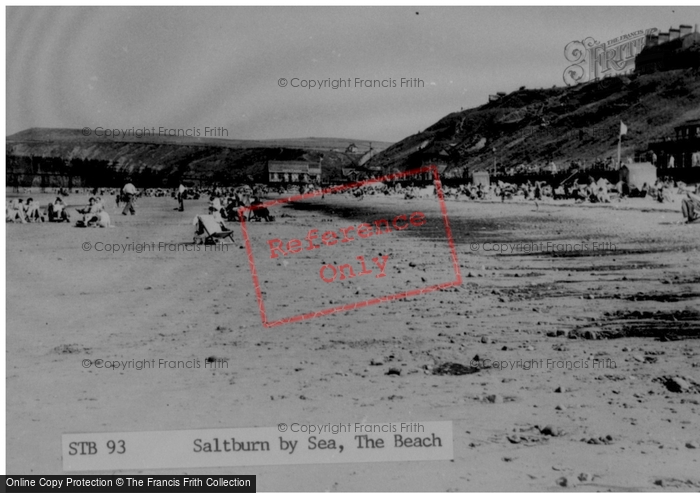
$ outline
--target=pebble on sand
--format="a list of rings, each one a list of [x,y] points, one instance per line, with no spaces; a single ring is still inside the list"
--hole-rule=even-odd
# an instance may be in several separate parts
[[[565,487],[573,485],[574,483],[571,478],[564,476],[562,476],[555,481],[558,486]]]
[[[542,435],[549,436],[559,436],[560,432],[560,430],[556,429],[551,425],[546,425],[545,427],[541,428],[540,427],[540,432]]]

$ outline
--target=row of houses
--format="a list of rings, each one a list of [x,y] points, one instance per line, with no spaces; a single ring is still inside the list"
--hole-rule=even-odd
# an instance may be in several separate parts
[[[690,25],[682,25],[676,29],[671,28],[668,32],[647,35],[644,48],[635,59],[635,72],[645,74],[660,71],[691,68],[700,66],[700,36],[696,24],[694,32]]]
[[[340,175],[335,177],[335,179],[323,175],[321,163],[317,163],[304,161],[268,161],[268,179],[270,184],[295,183],[326,183],[332,181],[349,182],[353,182],[382,177],[386,174],[382,167],[376,166],[361,166],[345,167],[340,170]],[[416,176],[416,179],[429,179],[426,173],[426,177]]]
[[[321,162],[317,163],[304,161],[268,161],[268,179],[270,183],[320,183],[322,178],[321,173]]]
[[[322,174],[322,164],[305,161],[268,161],[268,179],[270,184],[297,183],[327,183],[332,181],[353,182],[383,177],[388,174],[396,173],[400,170],[385,170],[379,166],[363,166],[345,167],[340,170],[340,174],[333,179]],[[443,178],[463,178],[464,169],[455,169],[447,164],[430,162],[425,164],[436,164],[439,174]],[[419,181],[432,181],[434,176],[430,173],[412,175],[412,180]]]

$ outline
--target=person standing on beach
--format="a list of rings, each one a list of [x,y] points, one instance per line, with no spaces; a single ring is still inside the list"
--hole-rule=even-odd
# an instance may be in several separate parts
[[[177,195],[179,206],[179,211],[184,211],[184,194],[187,189],[182,182],[180,182]]]
[[[127,183],[122,189],[123,199],[126,203],[126,204],[122,212],[123,215],[127,215],[127,210],[132,214],[130,215],[135,215],[136,213],[134,206],[134,202],[135,198],[138,193],[137,189],[135,187],[129,179]]]

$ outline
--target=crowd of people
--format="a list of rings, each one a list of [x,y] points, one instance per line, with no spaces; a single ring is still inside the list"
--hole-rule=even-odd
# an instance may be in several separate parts
[[[53,222],[58,223],[64,222],[71,223],[71,214],[62,198],[58,196],[45,206],[45,210],[30,197],[25,200],[21,198],[11,199],[6,206],[6,222],[21,223]],[[88,201],[88,205],[82,208],[75,208],[76,217],[75,225],[81,227],[110,227],[111,223],[109,215],[105,210],[104,203],[102,197],[91,196]]]
[[[33,200],[32,198],[27,198],[26,201],[20,198],[9,201],[6,207],[6,222],[19,222],[23,223],[44,221],[45,219],[41,213],[37,204]]]
[[[115,195],[117,209],[123,204],[122,215],[136,214],[136,201],[139,196],[171,197],[177,200],[178,206],[174,209],[183,213],[186,200],[209,196],[208,213],[227,232],[226,221],[274,221],[268,209],[260,207],[263,198],[273,193],[298,195],[321,190],[319,185],[290,185],[274,188],[263,185],[230,187],[187,187],[182,183],[175,189],[151,188],[140,191],[129,181],[122,189],[92,189],[87,205],[70,211],[63,198],[70,194],[62,188],[56,198],[43,208],[30,197],[11,199],[6,206],[6,221],[21,223],[44,222],[60,222],[71,223],[75,218],[75,225],[82,227],[111,227],[111,219],[105,209],[104,194]],[[659,180],[652,184],[643,183],[641,189],[622,181],[614,184],[603,178],[596,180],[589,176],[582,184],[577,180],[554,187],[546,182],[530,181],[519,184],[506,183],[500,180],[489,185],[483,183],[454,186],[443,186],[444,196],[456,200],[511,200],[516,199],[536,201],[573,199],[577,203],[608,203],[629,198],[650,198],[661,203],[674,202],[677,195],[686,195],[681,201],[682,214],[686,222],[693,222],[700,218],[700,202],[698,186],[688,186],[680,182],[676,183],[669,179]],[[339,187],[330,193],[352,196],[360,200],[369,195],[400,196],[406,199],[426,198],[436,196],[435,186],[429,185],[377,182],[360,187]],[[244,215],[240,214],[241,207],[249,208]]]
[[[519,184],[512,184],[501,181],[487,186],[481,184],[475,185],[462,185],[458,187],[445,187],[445,196],[457,199],[462,197],[472,200],[490,200],[499,199],[503,201],[517,198],[536,201],[548,199],[555,200],[573,200],[577,203],[609,203],[629,198],[649,198],[660,203],[675,202],[675,196],[684,193],[686,186],[683,182],[674,182],[670,179],[658,180],[651,184],[645,183],[640,187],[621,181],[613,183],[604,178],[596,180],[590,177],[582,182],[576,179],[569,183],[563,183],[555,187],[543,181],[529,181]]]
[[[64,189],[60,187],[54,200],[46,205],[45,210],[30,197],[25,199],[17,198],[10,200],[6,205],[6,222],[21,223],[44,222],[71,223],[72,216],[77,215],[75,219],[75,227],[111,227],[111,219],[106,209],[103,197],[105,189],[93,189],[87,205],[80,208],[76,207],[72,215],[63,199],[70,194]],[[126,215],[127,211],[135,214],[134,203],[138,193],[134,185],[129,181],[117,195],[116,202],[118,207],[121,200],[126,204],[122,213]]]
[[[232,231],[225,222],[239,221],[264,220],[268,222],[275,220],[266,207],[262,207],[261,190],[254,194],[250,187],[245,187],[234,190],[212,190],[212,194],[209,199],[207,215],[196,215],[192,223],[195,227],[195,243],[208,241],[219,242],[228,237],[233,241]],[[186,188],[181,184],[176,195],[178,202],[177,211],[184,211],[184,199]]]

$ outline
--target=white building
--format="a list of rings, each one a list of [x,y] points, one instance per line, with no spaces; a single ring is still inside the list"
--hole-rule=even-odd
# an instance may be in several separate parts
[[[268,178],[270,183],[315,183],[321,181],[321,163],[312,163],[305,161],[268,161]]]

